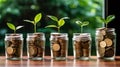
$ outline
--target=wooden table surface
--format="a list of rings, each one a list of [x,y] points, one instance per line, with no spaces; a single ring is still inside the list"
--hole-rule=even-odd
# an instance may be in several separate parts
[[[63,61],[55,61],[51,60],[50,56],[45,56],[45,59],[42,61],[34,61],[28,60],[24,55],[23,60],[18,61],[14,61],[6,60],[4,56],[1,56],[0,59],[0,67],[120,67],[120,56],[117,56],[115,60],[113,61],[108,61],[96,59],[96,58],[94,55],[89,61],[75,60],[74,61],[73,56],[69,56],[68,59],[69,60]]]

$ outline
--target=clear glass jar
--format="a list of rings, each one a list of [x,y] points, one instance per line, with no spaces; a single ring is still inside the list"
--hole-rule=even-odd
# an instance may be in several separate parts
[[[27,40],[26,38],[27,42],[27,54],[29,59],[32,60],[43,60],[45,51],[45,37],[44,33],[28,33],[27,36]]]
[[[23,51],[22,53],[23,49],[23,35],[21,34],[15,33],[17,34],[13,33],[14,34],[10,33],[12,34],[5,34],[5,54],[7,59],[12,60],[21,60],[22,59]]]
[[[76,59],[85,60],[89,60],[91,51],[91,37],[90,33],[74,33],[73,36],[73,48],[74,58]]]
[[[67,33],[51,33],[50,42],[51,46],[50,44],[51,52],[51,58],[53,58],[55,60],[66,60],[67,59],[68,51],[68,37]]]
[[[116,36],[115,29],[113,28],[97,28],[96,33],[96,43],[97,57],[99,58],[109,60],[114,60],[115,59],[115,55],[116,51],[115,53],[116,49]]]

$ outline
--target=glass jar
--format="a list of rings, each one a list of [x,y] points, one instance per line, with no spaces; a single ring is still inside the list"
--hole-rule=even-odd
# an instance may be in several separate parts
[[[51,52],[51,58],[53,58],[55,60],[66,60],[67,59],[68,51],[68,37],[67,33],[51,33],[50,42],[51,46],[50,44]]]
[[[99,58],[109,60],[114,60],[115,58],[116,44],[116,36],[115,29],[113,28],[97,28],[96,33],[96,43],[97,57]]]
[[[26,38],[27,42],[27,54],[29,59],[32,60],[43,60],[45,51],[45,37],[44,33],[28,33],[27,36],[27,40]]]
[[[22,59],[23,51],[22,53],[23,47],[23,35],[21,34],[15,33],[17,34],[13,33],[14,34],[10,33],[12,34],[5,34],[5,54],[7,59],[12,60],[21,60]]]
[[[90,33],[74,33],[73,36],[73,48],[74,58],[76,59],[85,60],[89,60],[91,51],[91,37]]]

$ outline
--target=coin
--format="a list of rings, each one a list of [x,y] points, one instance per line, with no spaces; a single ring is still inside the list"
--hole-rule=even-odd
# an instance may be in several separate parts
[[[97,40],[102,41],[103,40],[103,36],[104,35],[100,34],[96,37]]]
[[[103,57],[105,52],[105,48],[103,48],[99,47],[98,50],[99,53],[101,57]]]
[[[11,47],[7,47],[7,53],[10,54],[14,54],[15,52],[15,50]]]
[[[101,34],[104,35],[106,35],[106,31],[105,30],[101,30]]]
[[[53,44],[52,48],[54,52],[55,51],[59,51],[60,49],[60,45],[58,44]]]
[[[100,47],[103,48],[107,47],[106,46],[106,42],[105,41],[101,41],[100,43]]]
[[[89,55],[89,49],[83,49],[83,55],[84,57],[88,57]]]
[[[106,42],[106,46],[108,46],[108,47],[112,45],[113,43],[111,39],[107,38],[104,40]]]
[[[30,55],[36,55],[37,53],[37,48],[33,46],[31,46],[30,48],[29,46],[29,51]]]

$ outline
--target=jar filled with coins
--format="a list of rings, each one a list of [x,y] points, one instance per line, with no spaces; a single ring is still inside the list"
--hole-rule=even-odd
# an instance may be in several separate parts
[[[27,40],[26,38],[27,42],[27,54],[29,59],[32,60],[43,60],[44,59],[45,47],[45,37],[44,33],[28,33],[27,36]]]
[[[51,58],[53,58],[55,60],[66,60],[67,59],[68,51],[68,37],[67,33],[51,33],[50,40],[50,42],[51,46],[50,44],[51,50]]]
[[[116,44],[116,36],[115,29],[113,28],[97,28],[96,33],[96,42],[97,56],[99,58],[109,60],[114,60],[115,58]]]
[[[17,34],[13,33],[15,34],[6,34],[5,37],[5,54],[7,59],[10,60],[21,60],[22,59],[23,51],[22,53],[23,47],[23,35],[21,34],[15,33]]]
[[[76,59],[85,60],[89,60],[91,51],[91,37],[90,33],[74,33],[73,36],[73,48],[74,58]]]

